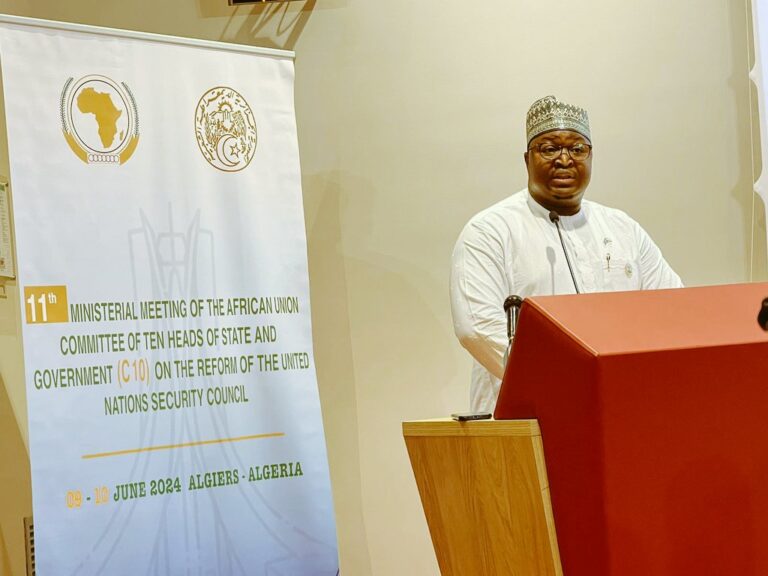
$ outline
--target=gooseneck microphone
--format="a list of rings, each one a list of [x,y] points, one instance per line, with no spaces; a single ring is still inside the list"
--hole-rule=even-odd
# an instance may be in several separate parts
[[[549,218],[551,222],[555,224],[561,244],[564,253],[569,271],[577,294],[581,293],[578,286],[574,273],[568,251],[563,240],[560,228],[560,219],[559,214],[553,210],[549,212]]]
[[[757,317],[758,323],[763,330],[768,331],[768,298],[765,298],[762,302],[761,309]]]
[[[516,331],[520,310],[523,300],[519,295],[510,295],[504,301],[503,306],[507,319],[507,330],[508,342],[503,361],[505,367],[506,365],[510,354]]]

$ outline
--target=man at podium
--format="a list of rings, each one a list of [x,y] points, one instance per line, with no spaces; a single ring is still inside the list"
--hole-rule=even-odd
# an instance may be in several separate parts
[[[526,117],[527,149],[523,156],[528,171],[528,186],[472,217],[459,236],[453,252],[450,286],[454,330],[461,343],[474,357],[470,401],[472,411],[493,411],[504,371],[503,358],[507,344],[505,315],[502,306],[506,297],[513,294],[524,298],[539,295],[683,287],[681,280],[664,259],[659,249],[642,227],[623,212],[583,199],[591,178],[593,149],[587,112],[583,109],[548,96],[533,103]]]

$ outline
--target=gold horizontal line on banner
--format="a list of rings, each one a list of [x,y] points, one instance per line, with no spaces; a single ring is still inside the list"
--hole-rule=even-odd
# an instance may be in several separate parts
[[[286,434],[282,432],[269,433],[236,437],[198,441],[185,443],[162,445],[131,449],[125,449],[116,451],[82,455],[82,459],[92,459],[124,455],[155,451],[170,450],[189,447],[207,445],[230,443],[250,440],[272,438],[282,437]]]
[[[297,0],[228,0],[228,4],[231,6],[236,6],[250,4],[273,3],[299,1]]]

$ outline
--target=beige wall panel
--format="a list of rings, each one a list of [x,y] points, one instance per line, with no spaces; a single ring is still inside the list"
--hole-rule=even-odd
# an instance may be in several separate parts
[[[468,406],[469,359],[453,338],[447,289],[450,252],[460,229],[472,214],[524,186],[524,115],[532,100],[550,93],[589,108],[596,152],[590,198],[624,209],[644,225],[688,285],[744,281],[766,277],[763,203],[753,202],[749,87],[747,18],[745,2],[634,0],[624,2],[495,0],[472,4],[451,0],[307,0],[284,5],[228,8],[225,0],[66,0],[0,0],[0,11],[13,14],[292,49],[297,53],[296,103],[302,161],[317,366],[340,537],[342,572],[349,575],[437,574],[437,567],[400,431],[400,421],[441,416]],[[16,300],[0,302],[0,371],[15,407],[23,406],[18,337],[8,321]],[[0,165],[7,173],[7,154],[1,137]]]

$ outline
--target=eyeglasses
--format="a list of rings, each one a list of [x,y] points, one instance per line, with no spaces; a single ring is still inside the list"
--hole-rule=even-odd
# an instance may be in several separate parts
[[[540,156],[546,160],[553,160],[561,155],[565,150],[573,161],[584,161],[591,155],[592,146],[584,143],[578,143],[572,146],[560,146],[549,143],[543,143],[537,145],[534,149],[538,152]]]

